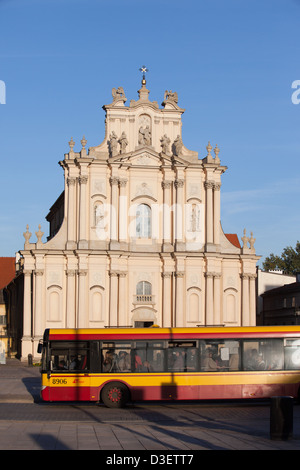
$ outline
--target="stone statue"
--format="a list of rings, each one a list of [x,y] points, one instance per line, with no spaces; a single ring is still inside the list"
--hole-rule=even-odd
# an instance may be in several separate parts
[[[190,221],[190,231],[193,232],[200,231],[200,210],[195,203],[192,206],[192,209]]]
[[[250,250],[254,251],[254,244],[256,240],[257,239],[253,238],[253,232],[251,232],[251,236],[249,240]]]
[[[109,147],[110,151],[110,155],[111,157],[116,156],[118,152],[117,148],[118,140],[117,142],[117,137],[114,131],[112,131],[111,135],[110,133]]]
[[[182,149],[183,145],[181,137],[178,134],[177,137],[174,142],[173,145],[173,151],[174,155],[178,156],[182,155]]]
[[[123,131],[119,140],[120,146],[120,153],[122,154],[126,153],[126,148],[128,144],[128,142],[125,132]]]
[[[249,241],[249,237],[246,236],[246,229],[244,229],[243,233],[243,237],[241,237],[241,239],[243,242],[243,248],[248,248],[247,245],[247,244]]]
[[[169,148],[170,140],[166,134],[160,139],[162,149],[162,153],[166,155],[170,154],[169,153]]]
[[[164,96],[164,102],[171,101],[175,102],[177,105],[178,101],[178,96],[177,92],[172,92],[172,90],[168,91],[169,90],[166,90]]]
[[[145,128],[141,127],[139,129],[138,139],[138,143],[141,145],[151,145],[151,134],[150,127],[147,125]]]
[[[113,88],[112,90],[113,102],[119,101],[120,99],[123,103],[127,100],[123,89],[122,87],[117,87],[119,88]]]

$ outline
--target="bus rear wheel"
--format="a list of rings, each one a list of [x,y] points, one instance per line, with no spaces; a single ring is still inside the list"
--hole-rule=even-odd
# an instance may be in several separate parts
[[[119,382],[112,382],[105,385],[101,393],[101,398],[103,402],[107,407],[114,408],[120,408],[124,407],[129,400],[130,394],[128,388],[123,384]]]

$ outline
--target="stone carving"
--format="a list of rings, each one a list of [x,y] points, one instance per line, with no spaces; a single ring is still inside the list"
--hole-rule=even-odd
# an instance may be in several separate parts
[[[220,150],[217,144],[216,145],[214,150],[215,158],[215,163],[220,163],[220,160],[218,156],[220,151]]]
[[[124,91],[122,87],[117,87],[119,88],[114,88],[112,89],[113,103],[114,104],[118,101],[122,101],[124,104],[127,100],[127,99],[125,95]]]
[[[251,252],[251,253],[255,253],[255,251],[254,244],[256,240],[253,236],[253,232],[251,232],[251,236],[250,238],[246,236],[246,229],[244,229],[243,233],[243,237],[241,237],[242,243],[243,241],[243,246],[242,248],[244,253]],[[247,245],[249,242],[249,248],[248,245]]]
[[[174,139],[173,148],[173,154],[177,156],[183,155],[182,154],[183,143],[181,138],[178,134],[175,140]]]
[[[168,91],[169,90],[166,90],[164,96],[164,103],[170,102],[171,101],[175,103],[176,105],[178,102],[178,96],[177,92],[172,92],[172,90]]]
[[[87,143],[87,139],[86,141],[85,137],[84,135],[81,141],[82,148],[86,148],[85,147]]]
[[[85,147],[87,143],[87,139],[86,141],[85,137],[84,135],[81,141],[82,148],[80,154],[82,159],[83,158],[87,156],[87,151]]]
[[[247,248],[247,243],[249,242],[249,238],[246,235],[246,229],[244,229],[243,233],[243,237],[241,237],[241,239],[243,243],[243,248]]]
[[[143,155],[139,157],[138,157],[136,161],[137,164],[140,165],[144,165],[146,166],[151,164],[152,162],[151,158],[147,155]]]
[[[39,224],[38,228],[39,228],[38,232],[35,232],[35,233],[37,237],[37,243],[42,243],[42,237],[44,234],[44,232],[41,232],[41,224]]]
[[[72,152],[74,147],[75,143],[73,139],[73,137],[71,137],[71,141],[70,139],[69,144],[71,152]]]
[[[120,153],[122,154],[126,153],[126,148],[128,144],[127,136],[126,135],[124,131],[123,131],[119,140],[120,148]]]
[[[151,145],[151,131],[149,125],[147,125],[144,129],[142,126],[139,128],[138,139],[138,144],[141,145]]]
[[[250,250],[253,251],[254,251],[254,244],[256,240],[257,239],[253,238],[253,232],[251,232],[251,236],[249,240]]]
[[[116,156],[118,153],[118,148],[117,150],[118,144],[118,140],[116,135],[114,131],[112,131],[112,132],[110,135],[109,145],[110,155],[112,157]]]
[[[170,140],[166,134],[160,139],[162,150],[162,154],[169,155],[169,150]]]
[[[148,183],[143,182],[141,185],[137,186],[135,194],[135,197],[142,196],[148,196],[153,197],[153,193],[151,189],[147,184]]]
[[[201,230],[200,217],[200,210],[198,206],[199,205],[193,204],[192,207],[190,218],[190,229],[188,229],[192,232],[200,231]]]
[[[26,232],[23,233],[23,235],[25,239],[25,248],[29,243],[29,241],[32,235],[33,234],[29,232],[29,226],[27,223],[26,228]]]

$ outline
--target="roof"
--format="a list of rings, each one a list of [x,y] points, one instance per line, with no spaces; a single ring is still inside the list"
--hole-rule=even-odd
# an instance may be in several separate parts
[[[0,289],[2,289],[10,283],[15,277],[15,261],[16,263],[15,257],[0,257]]]
[[[271,295],[276,295],[285,294],[289,293],[296,292],[300,291],[300,282],[293,282],[295,283],[286,284],[282,286],[269,290],[260,295],[263,297]]]
[[[234,245],[235,247],[240,248],[241,248],[241,247],[237,234],[225,234],[226,238],[228,239],[230,243]]]

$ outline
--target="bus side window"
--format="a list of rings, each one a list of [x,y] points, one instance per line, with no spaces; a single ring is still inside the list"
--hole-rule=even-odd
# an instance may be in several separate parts
[[[283,341],[280,339],[272,339],[243,340],[243,366],[244,370],[282,370],[283,366]]]
[[[285,339],[284,342],[284,355],[285,369],[288,370],[299,369],[300,367],[300,340],[298,339]]]
[[[136,372],[164,372],[164,354],[163,343],[154,341],[150,341],[148,342],[136,342],[136,348],[134,351],[133,370]]]
[[[201,342],[201,371],[217,371],[219,372],[234,371],[240,370],[240,344],[239,340],[208,340]]]

